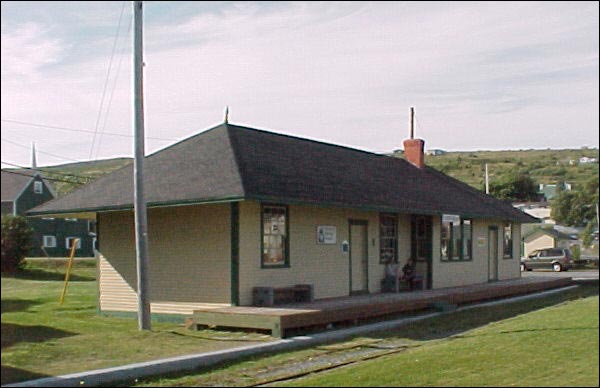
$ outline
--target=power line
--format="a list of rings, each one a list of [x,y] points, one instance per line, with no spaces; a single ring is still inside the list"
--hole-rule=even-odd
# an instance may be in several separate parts
[[[82,161],[74,159],[66,158],[65,157],[46,152],[39,150],[36,151],[39,153],[44,154],[63,160],[73,162],[82,162]],[[30,147],[4,138],[0,138],[2,142],[6,142],[23,148],[30,149]]]
[[[94,130],[84,129],[80,129],[58,126],[27,122],[23,121],[8,119],[0,119],[0,121],[5,122],[12,123],[29,126],[36,127],[60,130],[66,131],[88,133],[94,133]],[[133,135],[127,134],[122,134],[110,132],[105,132],[102,134],[106,135],[131,138],[134,136]],[[179,139],[173,139],[153,137],[146,137],[146,139],[165,141],[176,141]]]
[[[102,94],[101,101],[96,122],[89,155],[88,159],[92,158],[94,147],[99,126],[103,107],[110,76],[113,61],[119,35],[121,27],[122,18],[125,8],[125,0],[123,3],[118,23],[118,25],[114,40],[108,68],[105,80]]]
[[[121,50],[118,64],[115,77],[114,78],[113,85],[105,114],[103,126],[100,132],[96,149],[95,159],[98,158],[104,133],[107,125],[110,111],[118,80],[122,63],[124,56],[125,51],[128,46],[124,44]],[[127,31],[126,36],[128,36],[131,30],[133,20],[131,17]]]
[[[55,181],[60,182],[80,185],[85,183],[65,180],[54,178],[43,177],[43,179],[47,180],[48,181]],[[6,170],[2,170],[2,172],[7,173],[24,176],[31,177],[33,176],[24,173],[16,172],[18,171]]]
[[[5,164],[10,166],[33,171],[42,172],[54,175],[59,175],[63,176],[79,178],[89,180],[93,179],[93,177],[73,174],[64,173],[52,171],[48,171],[48,169],[43,170],[45,169],[39,167],[35,168],[27,167],[8,162],[0,161],[0,163]]]

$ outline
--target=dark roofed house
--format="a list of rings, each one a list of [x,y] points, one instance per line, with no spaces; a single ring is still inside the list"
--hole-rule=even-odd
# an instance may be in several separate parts
[[[533,218],[507,204],[484,194],[423,164],[423,140],[415,139],[405,140],[406,160],[315,141],[229,124],[222,124],[148,156],[145,162],[145,194],[148,204],[150,279],[150,297],[153,313],[188,314],[198,308],[253,304],[255,287],[284,287],[310,283],[316,299],[380,292],[386,264],[393,261],[402,265],[412,257],[427,289],[466,285],[520,277],[519,259],[520,223],[536,222]],[[132,166],[127,166],[101,178],[64,197],[49,202],[31,211],[34,215],[98,214],[100,311],[137,311]]]
[[[33,238],[33,247],[28,256],[66,257],[70,253],[69,248],[75,239],[79,240],[76,250],[76,255],[80,257],[89,257],[94,256],[93,249],[93,242],[96,235],[90,229],[90,223],[93,229],[93,221],[74,218],[34,217],[27,217],[28,222],[34,231]],[[30,170],[2,170],[1,179],[2,215],[26,216],[27,211],[39,205],[47,202],[55,198],[55,194],[51,185],[37,172]]]

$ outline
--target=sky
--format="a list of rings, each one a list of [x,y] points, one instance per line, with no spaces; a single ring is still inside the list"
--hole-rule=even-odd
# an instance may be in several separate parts
[[[452,151],[599,147],[599,5],[593,2],[175,2],[144,2],[144,71],[146,154],[222,123],[227,105],[231,123],[382,153],[400,149],[409,132],[409,108],[415,107],[416,136],[425,140],[426,148]],[[36,142],[38,166],[133,155],[132,125],[132,2],[1,2],[1,166],[30,165],[30,143]]]

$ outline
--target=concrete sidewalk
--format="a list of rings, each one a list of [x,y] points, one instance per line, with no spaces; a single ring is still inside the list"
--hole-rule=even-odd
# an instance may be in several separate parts
[[[461,307],[449,312],[440,312],[425,314],[415,317],[387,321],[307,336],[300,336],[262,344],[245,346],[232,349],[169,358],[140,363],[130,364],[112,368],[101,369],[4,385],[3,387],[70,387],[110,385],[119,382],[134,382],[138,379],[147,377],[164,375],[168,373],[190,371],[213,366],[220,363],[254,355],[272,353],[282,351],[287,351],[333,341],[346,339],[354,336],[373,332],[391,330],[410,323],[458,311],[512,303],[530,299],[538,298],[572,289],[579,286],[575,285],[543,292]]]

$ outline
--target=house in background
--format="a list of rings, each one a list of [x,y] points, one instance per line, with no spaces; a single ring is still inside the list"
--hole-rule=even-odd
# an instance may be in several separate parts
[[[518,209],[540,220],[544,224],[556,224],[555,220],[551,218],[551,208],[548,202],[544,201],[545,202],[519,202],[513,203],[513,206]]]
[[[538,194],[543,197],[543,201],[547,202],[553,199],[559,195],[560,191],[572,191],[572,184],[564,182],[560,184],[539,184]]]
[[[426,151],[425,150],[425,155],[432,156],[437,156],[446,154],[446,152],[445,150],[437,149],[431,149]]]
[[[27,217],[27,221],[34,231],[33,240],[33,247],[28,256],[37,257],[49,256],[54,257],[65,257],[69,255],[72,243],[77,239],[76,256],[81,257],[89,257],[94,256],[93,245],[96,237],[95,232],[95,221],[75,218]],[[26,216],[26,212],[32,208],[47,202],[55,198],[55,194],[50,184],[37,172],[30,170],[1,170],[1,186],[2,216],[8,214],[16,216]]]
[[[545,228],[535,227],[530,231],[523,234],[523,254],[526,258],[533,250],[548,248],[568,248],[572,250],[575,245],[581,246],[581,241],[575,236],[564,233],[552,228]]]
[[[414,259],[426,290],[519,278],[520,224],[535,222],[534,218],[424,164],[424,140],[411,138],[404,141],[406,160],[326,143],[224,123],[145,157],[145,194],[148,207],[149,297],[153,313],[190,315],[195,309],[255,304],[254,293],[259,287],[289,287],[299,284],[310,285],[315,299],[381,292],[386,264],[397,263],[402,267],[410,257]],[[102,313],[137,312],[137,288],[133,200],[133,167],[129,165],[103,177],[65,196],[32,209],[30,215],[47,217],[96,216],[98,222],[99,308]]]

